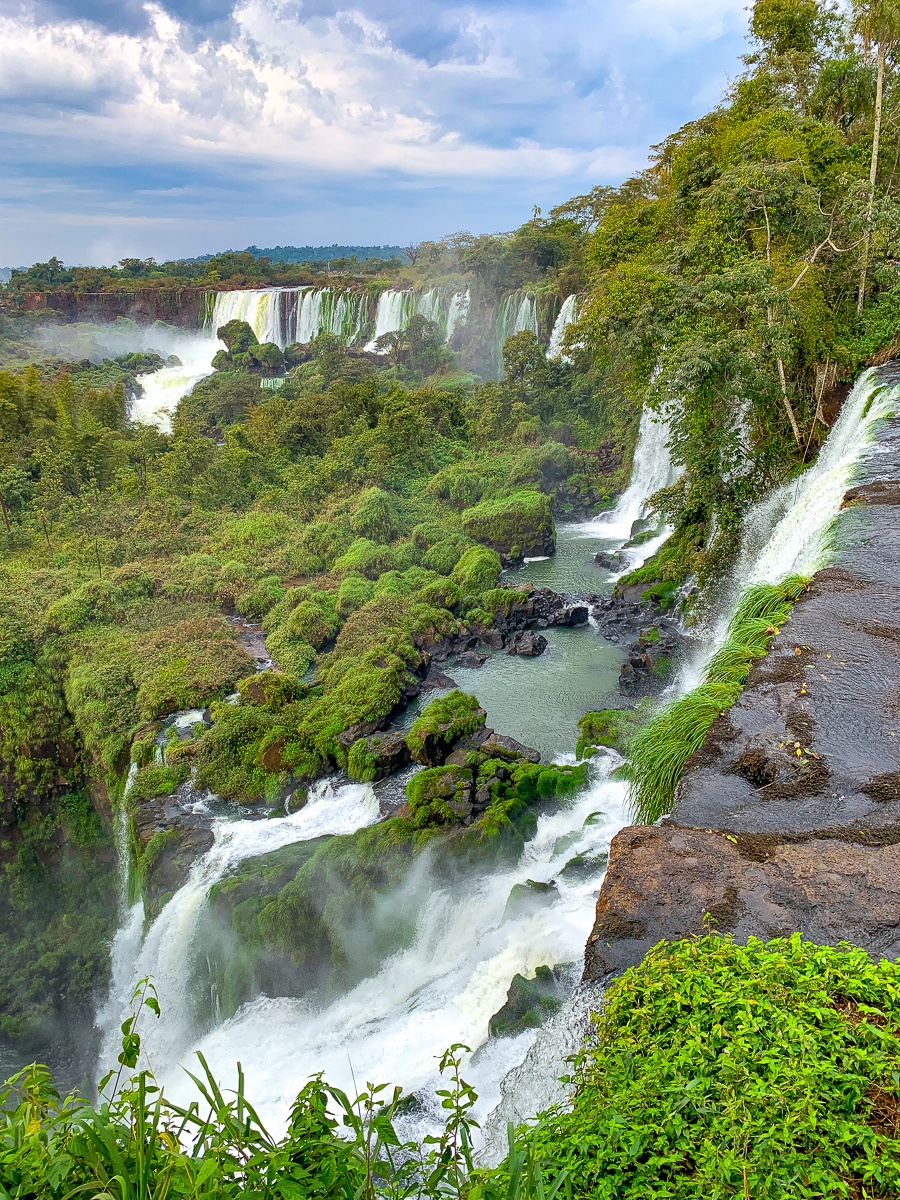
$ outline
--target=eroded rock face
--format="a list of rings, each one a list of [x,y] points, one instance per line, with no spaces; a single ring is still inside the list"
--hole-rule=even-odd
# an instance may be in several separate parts
[[[796,842],[753,834],[729,835],[715,831],[688,829],[673,825],[625,828],[612,842],[609,866],[598,901],[595,923],[586,948],[585,980],[597,980],[635,964],[660,940],[676,940],[711,928],[734,934],[741,941],[752,935],[765,939],[800,931],[815,942],[833,944],[844,938],[881,956],[900,957],[900,844],[874,846],[818,838]]]
[[[900,957],[900,470],[900,420],[892,420],[878,433],[878,453],[869,457],[844,503],[855,509],[852,545],[837,553],[834,565],[817,573],[763,659],[755,665],[736,704],[713,724],[702,747],[688,764],[676,794],[675,810],[657,826],[625,829],[615,838],[586,955],[585,977],[594,981],[639,961],[655,942],[700,932],[707,923],[722,932],[766,938],[798,931],[823,944],[846,939],[878,955]]]

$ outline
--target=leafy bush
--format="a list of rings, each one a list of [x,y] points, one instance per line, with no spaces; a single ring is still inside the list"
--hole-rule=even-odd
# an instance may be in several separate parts
[[[420,763],[433,763],[462,737],[482,727],[485,721],[485,715],[476,697],[455,689],[448,694],[429,703],[410,728],[406,741],[413,760]]]
[[[501,566],[499,555],[493,550],[484,546],[473,546],[465,551],[452,569],[451,578],[462,594],[476,595],[495,589],[500,578]]]
[[[551,1111],[523,1136],[533,1156],[565,1174],[574,1199],[641,1200],[654,1197],[690,1200],[758,1195],[774,1200],[896,1194],[900,1184],[900,967],[885,960],[874,962],[860,949],[817,947],[796,935],[766,944],[752,938],[745,947],[718,936],[660,945],[609,988],[590,1043],[576,1061],[574,1102],[570,1112]]]
[[[524,555],[545,555],[552,551],[555,540],[555,529],[550,498],[542,493],[533,491],[519,491],[508,497],[486,501],[462,512],[462,524],[467,534],[474,540],[492,547],[513,558],[518,558]]]

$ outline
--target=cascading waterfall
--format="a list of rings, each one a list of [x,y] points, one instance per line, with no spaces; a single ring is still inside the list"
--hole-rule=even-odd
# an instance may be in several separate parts
[[[799,479],[784,485],[752,509],[745,522],[743,545],[728,596],[714,628],[706,635],[702,651],[682,669],[668,696],[684,694],[699,683],[707,662],[722,642],[742,589],[757,582],[775,583],[795,573],[810,575],[828,561],[828,534],[861,459],[871,451],[878,424],[900,410],[900,385],[881,385],[876,368],[860,377],[814,463]],[[588,1030],[590,1012],[601,999],[595,987],[577,991],[556,1016],[541,1029],[523,1061],[501,1083],[499,1103],[484,1125],[484,1161],[495,1164],[504,1156],[507,1121],[518,1124],[551,1104],[565,1102],[567,1090],[556,1082],[564,1070],[567,1056],[577,1049]],[[661,429],[652,432],[645,426],[645,412],[630,486],[609,520],[621,509],[620,535],[627,517],[639,510],[637,503],[638,479],[642,477],[645,497],[658,487],[668,458]],[[626,505],[626,495],[636,489]]]
[[[132,852],[130,842],[128,799],[138,768],[137,763],[131,762],[124,789],[114,815],[114,830],[117,854],[119,881],[119,925],[110,950],[110,988],[106,1001],[97,1014],[97,1026],[103,1030],[114,1027],[122,1008],[121,997],[127,988],[133,987],[135,965],[139,951],[145,916],[143,901],[140,897],[132,901],[133,894],[136,890],[132,876]],[[115,1059],[114,1054],[109,1060],[110,1066]]]
[[[565,299],[553,327],[547,352],[547,359],[558,359],[562,357],[562,344],[567,327],[578,319],[577,308],[578,303],[576,294],[572,294]]]
[[[900,385],[880,383],[877,367],[859,377],[815,461],[801,476],[780,486],[751,509],[744,522],[741,550],[718,612],[703,634],[703,641],[683,667],[676,682],[677,692],[689,691],[699,683],[709,659],[724,640],[731,617],[743,588],[758,583],[776,583],[794,574],[809,576],[824,565],[828,556],[828,534],[861,459],[869,451],[879,423],[896,412],[900,403]]]
[[[377,340],[388,333],[401,332],[407,327],[416,310],[416,297],[414,292],[410,290],[399,291],[385,290],[379,297],[376,313],[374,334],[365,349],[371,352],[376,349]]]
[[[629,485],[613,509],[600,515],[582,527],[583,536],[595,538],[608,538],[622,544],[631,538],[635,523],[647,516],[647,504],[650,497],[658,491],[674,482],[678,473],[672,464],[669,446],[669,423],[655,415],[649,408],[643,408]],[[669,536],[670,530],[663,526],[655,536],[624,552],[628,556],[626,570],[633,570],[649,559]]]
[[[198,339],[198,346],[189,359],[181,365],[164,367],[152,373],[139,376],[139,382],[143,390],[133,401],[129,414],[132,421],[155,425],[164,432],[171,432],[171,418],[180,400],[191,391],[200,380],[212,373],[211,360],[221,344],[214,338]]]
[[[145,1027],[145,1045],[156,1072],[173,1070],[196,1036],[191,991],[196,933],[212,886],[246,859],[294,843],[330,834],[347,834],[372,823],[379,817],[378,802],[369,784],[337,787],[325,779],[312,788],[307,804],[294,814],[278,819],[217,820],[213,825],[214,843],[208,852],[195,862],[186,883],[168,902],[148,930],[138,950],[118,974],[114,965],[114,988],[98,1019],[103,1035],[100,1063],[101,1072],[117,1059],[120,1024],[128,1012],[136,982],[149,975],[153,979],[165,1019]]]
[[[315,289],[298,289],[287,323],[287,345],[294,342],[306,344],[321,333],[329,333],[341,338],[348,346],[353,344],[362,336],[368,319],[367,301],[364,294],[336,290],[329,288]]]
[[[538,328],[536,299],[533,293],[517,291],[509,294],[501,302],[497,312],[495,330],[495,346],[496,362],[498,371],[502,368],[503,358],[503,348],[507,339],[515,334],[528,330],[538,336],[539,332]]]
[[[399,889],[394,901],[405,914],[413,906],[419,917],[413,943],[384,964],[379,972],[316,1011],[302,1000],[264,997],[249,1003],[196,1044],[219,1079],[230,1085],[239,1060],[247,1076],[247,1091],[270,1128],[283,1127],[291,1102],[310,1075],[322,1069],[329,1081],[347,1089],[364,1080],[391,1081],[410,1091],[436,1084],[436,1060],[449,1043],[460,1042],[481,1050],[467,1063],[466,1073],[480,1094],[479,1113],[486,1113],[497,1103],[499,1080],[521,1060],[534,1039],[533,1033],[486,1043],[489,1019],[502,1005],[514,973],[532,974],[538,965],[580,962],[610,841],[624,822],[625,785],[607,778],[612,756],[599,765],[599,779],[569,804],[539,818],[537,831],[514,868],[497,869],[452,888],[435,888],[426,866]],[[180,1039],[164,1050],[156,1043],[150,1053],[157,1073],[174,1099],[188,1097],[179,1063],[187,1065],[187,1045]],[[557,882],[558,894],[551,900],[506,914],[510,889],[529,880]],[[567,862],[580,853],[596,860],[591,877],[575,879],[560,873]],[[198,868],[186,888],[197,889],[204,868]]]
[[[446,341],[450,342],[457,330],[465,325],[467,319],[471,296],[470,290],[455,292],[451,298],[448,312],[446,330]]]
[[[213,333],[231,320],[241,320],[250,325],[260,343],[273,342],[282,347],[286,344],[284,338],[281,297],[284,288],[269,288],[219,292],[216,296],[210,327]]]

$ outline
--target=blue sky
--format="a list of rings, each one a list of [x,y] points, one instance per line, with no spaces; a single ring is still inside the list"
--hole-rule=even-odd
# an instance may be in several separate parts
[[[125,255],[171,257],[255,244],[405,243],[465,229],[483,232],[515,227],[539,204],[545,209],[597,183],[616,183],[645,163],[648,146],[715,103],[739,70],[747,19],[744,0],[517,0],[391,2],[387,0],[243,0],[232,7],[217,0],[55,0],[34,4],[0,0],[0,265],[20,265],[57,254],[69,263],[113,262]]]

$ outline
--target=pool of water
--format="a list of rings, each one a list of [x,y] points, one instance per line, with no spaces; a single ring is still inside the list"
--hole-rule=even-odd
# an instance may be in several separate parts
[[[615,686],[624,657],[623,647],[607,642],[591,625],[574,628],[552,628],[544,632],[549,644],[544,654],[533,659],[507,655],[502,651],[492,654],[480,669],[451,666],[448,672],[462,690],[476,696],[487,713],[487,725],[540,751],[547,760],[573,753],[577,737],[577,721],[586,711],[622,704]],[[516,586],[526,582],[579,596],[607,594],[612,590],[612,574],[592,562],[596,550],[617,544],[611,539],[598,537],[588,526],[573,523],[558,527],[556,553],[547,559],[534,561],[505,573],[505,578]]]

